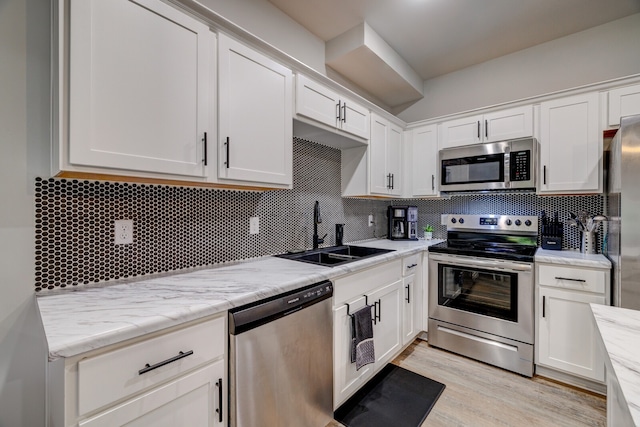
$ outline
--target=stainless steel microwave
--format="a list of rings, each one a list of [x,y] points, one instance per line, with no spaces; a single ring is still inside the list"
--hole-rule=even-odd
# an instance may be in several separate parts
[[[524,190],[536,190],[536,175],[538,160],[538,144],[535,138],[527,138],[500,142],[481,144],[439,150],[440,180],[440,192],[447,192],[507,190],[513,189]]]

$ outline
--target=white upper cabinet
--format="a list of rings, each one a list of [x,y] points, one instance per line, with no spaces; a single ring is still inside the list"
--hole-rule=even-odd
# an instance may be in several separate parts
[[[540,150],[539,193],[593,193],[602,191],[602,136],[599,125],[599,98],[598,93],[589,93],[540,103]]]
[[[118,173],[131,174],[123,171],[138,171],[198,177],[204,176],[203,153],[204,134],[209,131],[209,52],[213,37],[207,26],[159,0],[72,0],[70,6],[69,122],[68,162],[72,165],[117,169]]]
[[[379,195],[400,196],[402,193],[401,171],[402,129],[376,114],[371,114],[371,134],[369,146],[369,156],[370,166],[369,171],[370,193]]]
[[[296,75],[296,114],[364,139],[369,139],[370,128],[369,123],[370,118],[368,109],[359,104],[300,74]]]
[[[640,85],[635,85],[633,86],[627,86],[609,91],[608,96],[608,126],[620,126],[620,118],[626,116],[640,114]]]
[[[409,142],[408,147],[411,172],[411,183],[412,190],[409,196],[413,197],[438,196],[438,157],[437,124],[415,128],[407,132]]]
[[[448,121],[441,124],[439,148],[447,148],[526,137],[533,136],[533,109],[531,105],[517,107],[505,110]]]
[[[223,34],[219,34],[218,79],[218,179],[223,180],[245,181],[292,186],[292,152],[293,130],[292,117],[293,89],[293,78],[291,70],[263,55]]]

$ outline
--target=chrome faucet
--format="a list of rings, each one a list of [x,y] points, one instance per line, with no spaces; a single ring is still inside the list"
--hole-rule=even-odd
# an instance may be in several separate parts
[[[324,239],[327,235],[326,233],[321,239],[318,235],[318,224],[322,223],[322,221],[320,213],[319,202],[315,200],[314,211],[314,224],[313,245],[313,249],[318,249],[319,245],[324,243]]]

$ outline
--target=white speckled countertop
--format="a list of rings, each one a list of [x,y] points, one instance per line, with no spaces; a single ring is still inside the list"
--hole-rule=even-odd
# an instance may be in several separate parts
[[[266,257],[244,262],[145,279],[140,279],[64,290],[36,296],[49,348],[49,360],[72,356],[224,311],[231,308],[302,287],[327,279],[331,279],[364,269],[374,265],[423,251],[429,246],[443,240],[391,241],[386,239],[355,243],[356,245],[391,249],[396,251],[334,267],[326,267],[274,257]]]
[[[591,304],[591,308],[595,318],[598,329],[613,369],[629,409],[630,414],[635,424],[640,426],[640,311],[603,305]]]
[[[578,251],[574,251],[564,250],[560,251],[552,250],[547,250],[540,248],[536,251],[535,258],[535,262],[541,262],[562,265],[585,267],[604,268],[611,268],[611,263],[607,257],[601,254],[585,254]]]

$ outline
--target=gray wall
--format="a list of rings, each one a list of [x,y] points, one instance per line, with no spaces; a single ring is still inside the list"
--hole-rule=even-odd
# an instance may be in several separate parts
[[[201,3],[232,22],[319,72],[325,75],[325,45],[323,41],[308,31],[268,1],[264,0],[201,0]]]
[[[640,38],[640,13],[609,23],[461,70],[425,81],[423,99],[400,113],[399,117],[408,122],[412,122],[516,100],[640,73],[640,50],[637,45]]]
[[[50,2],[46,0],[1,0],[0,5],[0,166],[3,178],[0,182],[0,290],[0,302],[0,426],[43,426],[45,419],[45,380],[46,346],[35,304],[32,285],[34,274],[34,220],[33,179],[48,169],[49,129],[50,121],[49,76],[50,24]]]

